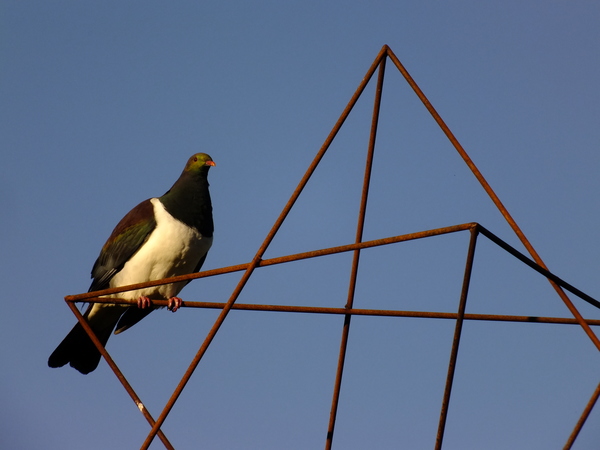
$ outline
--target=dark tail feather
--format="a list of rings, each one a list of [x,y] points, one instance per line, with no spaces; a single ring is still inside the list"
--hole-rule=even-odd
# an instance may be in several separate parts
[[[50,356],[48,360],[48,366],[54,368],[63,366],[68,363],[74,368],[83,374],[87,374],[96,369],[101,358],[101,354],[95,346],[79,322],[78,322]],[[103,345],[107,345],[106,344],[114,327],[114,323],[112,327],[105,327],[99,330],[94,330],[98,338]]]

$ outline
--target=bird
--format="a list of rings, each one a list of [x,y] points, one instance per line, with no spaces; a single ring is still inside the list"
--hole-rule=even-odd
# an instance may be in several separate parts
[[[211,201],[207,176],[210,167],[217,166],[210,156],[204,153],[197,153],[189,158],[181,175],[169,190],[162,196],[145,200],[133,208],[117,225],[102,248],[91,272],[92,281],[89,292],[198,272],[202,266],[212,245],[214,228]],[[174,312],[182,305],[182,301],[177,295],[188,282],[184,281],[109,295],[107,297],[137,300],[137,305],[90,303],[83,315],[104,347],[112,332],[119,334],[137,323],[153,311],[152,300],[168,300],[168,309]],[[73,328],[49,357],[48,366],[53,368],[62,367],[68,363],[82,374],[88,374],[96,369],[101,359],[100,353],[79,322]]]

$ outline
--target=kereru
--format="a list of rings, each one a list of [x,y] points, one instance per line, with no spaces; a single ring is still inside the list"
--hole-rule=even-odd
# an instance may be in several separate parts
[[[212,243],[214,230],[209,185],[207,178],[209,168],[216,165],[208,154],[198,153],[189,159],[181,175],[169,191],[161,197],[148,199],[134,207],[118,224],[104,245],[92,269],[92,281],[89,292],[196,272],[200,270]],[[104,346],[114,328],[116,335],[134,325],[155,309],[151,304],[151,299],[168,301],[170,310],[175,311],[181,306],[182,300],[176,296],[188,282],[170,284],[114,294],[114,298],[138,299],[137,306],[91,303],[84,315],[100,341]],[[101,355],[79,322],[78,322],[47,360],[50,367],[61,367],[68,363],[81,373],[86,374],[98,367]]]

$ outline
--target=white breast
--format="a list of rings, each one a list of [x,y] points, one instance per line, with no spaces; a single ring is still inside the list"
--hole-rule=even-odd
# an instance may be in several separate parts
[[[204,237],[196,230],[173,218],[165,209],[163,205],[156,197],[150,200],[153,204],[156,221],[156,227],[146,242],[138,251],[110,281],[110,287],[121,286],[186,274],[193,272],[200,259],[208,252],[212,243],[212,237]],[[168,299],[177,295],[186,283],[171,284],[115,294],[114,297],[136,299],[143,295],[153,299]]]

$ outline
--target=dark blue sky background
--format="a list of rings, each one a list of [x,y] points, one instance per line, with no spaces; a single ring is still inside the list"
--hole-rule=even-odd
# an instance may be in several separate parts
[[[88,290],[91,266],[113,227],[128,210],[145,198],[162,195],[174,182],[191,153],[208,152],[218,164],[210,173],[216,232],[205,270],[249,262],[383,44],[388,44],[432,102],[553,272],[594,297],[598,297],[600,122],[600,7],[595,2],[515,1],[394,2],[390,1],[303,2],[5,1],[0,6],[0,138],[1,276],[5,306],[0,321],[2,370],[0,441],[2,448],[139,448],[150,428],[105,363],[87,377],[69,368],[50,370],[46,358],[75,322],[62,297]],[[230,314],[163,427],[175,448],[246,449],[312,449],[324,446],[343,317],[234,311]],[[600,356],[589,339],[578,326],[467,322],[464,328],[443,448],[542,449],[562,447],[599,381]],[[333,448],[433,448],[454,325],[445,320],[354,317]],[[395,68],[388,62],[364,239],[375,239],[475,221],[522,250],[513,232]],[[271,257],[351,243],[354,239],[375,83],[370,84],[264,257]],[[461,233],[363,251],[355,307],[456,312],[469,235]],[[152,414],[157,417],[219,313],[213,310],[185,309],[175,314],[157,311],[134,328],[109,340],[108,349]],[[571,317],[546,280],[482,238],[478,244],[467,312]],[[238,302],[342,307],[346,300],[351,253],[256,270]],[[227,301],[240,273],[194,281],[181,293],[185,301]],[[600,443],[600,415],[596,407],[574,448],[593,449]],[[600,311],[573,298],[585,318],[600,318]],[[157,438],[151,448],[164,448]]]

